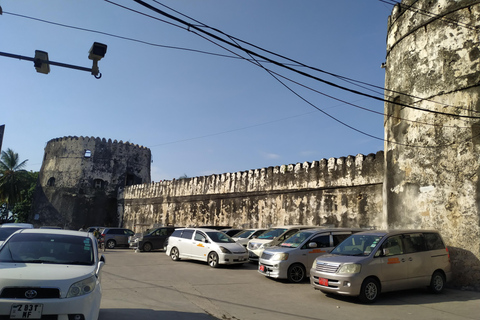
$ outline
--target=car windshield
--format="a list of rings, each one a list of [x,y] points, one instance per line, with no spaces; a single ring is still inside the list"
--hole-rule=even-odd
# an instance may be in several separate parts
[[[282,247],[290,247],[295,248],[302,244],[302,243],[312,235],[312,232],[307,232],[301,231],[296,233],[286,240],[279,245]]]
[[[3,228],[0,228],[0,241],[4,241],[12,234],[16,231],[23,228],[17,227],[19,228],[13,227],[7,227]]]
[[[354,234],[347,238],[330,253],[340,255],[363,256],[367,256],[371,254],[377,246],[380,241],[383,237],[378,235],[368,235]]]
[[[255,230],[246,230],[240,233],[235,235],[236,238],[248,238],[251,234],[255,232]]]
[[[42,234],[20,233],[12,236],[4,245],[0,251],[0,262],[31,263],[69,264],[82,265],[90,265],[94,264],[94,258],[93,243],[89,237],[76,236],[59,234]]]
[[[279,236],[284,233],[287,229],[285,228],[271,228],[273,229],[269,229],[258,237],[257,239],[272,239]]]
[[[222,232],[206,232],[207,234],[213,242],[220,243],[235,243],[235,241],[229,237],[229,236]]]

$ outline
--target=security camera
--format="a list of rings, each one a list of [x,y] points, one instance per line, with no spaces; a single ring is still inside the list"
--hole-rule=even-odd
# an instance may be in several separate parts
[[[95,41],[89,51],[89,56],[87,57],[91,60],[98,61],[102,59],[104,57],[107,50],[107,45],[100,43],[96,42]]]

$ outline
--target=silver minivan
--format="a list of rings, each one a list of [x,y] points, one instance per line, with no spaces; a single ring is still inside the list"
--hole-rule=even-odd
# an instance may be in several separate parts
[[[303,281],[309,277],[310,267],[315,258],[321,255],[329,253],[336,246],[355,232],[365,231],[365,229],[339,228],[333,228],[319,227],[321,228],[305,229],[299,231],[275,247],[268,248],[264,250],[259,260],[258,272],[268,277],[282,279],[287,279],[291,282],[298,283]]]
[[[385,231],[370,231],[353,234],[334,249],[330,254],[318,257],[313,263],[310,272],[310,283],[315,289],[328,293],[352,296],[357,296],[363,303],[371,303],[377,300],[380,292],[409,289],[419,287],[429,287],[432,292],[437,293],[441,292],[451,277],[451,269],[449,253],[439,233],[434,230],[389,230]]]
[[[280,226],[272,227],[268,229],[263,233],[256,238],[249,241],[247,247],[250,262],[258,262],[259,258],[262,254],[265,249],[271,247],[275,246],[281,243],[300,230],[312,228],[316,226],[298,225],[290,225],[286,226]]]

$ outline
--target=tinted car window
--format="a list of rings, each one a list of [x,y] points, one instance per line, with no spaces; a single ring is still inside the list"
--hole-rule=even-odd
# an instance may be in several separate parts
[[[16,231],[22,228],[15,228],[11,227],[13,228],[0,228],[0,241],[5,241],[6,239],[7,238]]]
[[[412,253],[424,251],[426,250],[425,240],[422,234],[418,233],[416,234],[408,234],[404,235],[405,254],[406,253]]]
[[[304,242],[307,238],[311,236],[311,232],[298,232],[280,244],[280,246],[285,247],[291,247],[295,248],[297,247]]]
[[[440,234],[434,233],[424,233],[425,240],[427,249],[430,250],[444,249],[445,247],[442,240],[439,235]]]
[[[194,232],[194,230],[184,230],[181,237],[187,239],[191,239]]]
[[[21,233],[13,236],[7,243],[0,252],[0,260],[4,262],[42,263],[62,264],[69,264],[90,265],[94,263],[94,245],[89,237],[84,237],[65,235],[39,234],[27,234]]]
[[[320,248],[330,247],[330,236],[328,235],[321,235],[313,238],[308,242],[313,242],[317,243],[317,247]]]
[[[287,232],[279,239],[280,241],[283,240],[287,239],[294,234],[300,230],[297,229],[292,229]]]
[[[404,250],[401,236],[393,236],[389,238],[388,238],[383,245],[382,248],[384,251],[386,256],[388,256],[404,254]]]
[[[207,232],[208,235],[213,242],[220,243],[233,243],[236,242],[227,235],[222,232]]]
[[[350,236],[350,234],[336,234],[334,235],[333,236],[333,246],[337,246],[338,245]]]
[[[173,237],[181,237],[181,235],[183,231],[184,230],[176,230],[170,235]]]
[[[197,231],[195,235],[194,240],[199,241],[204,241],[206,240],[206,236],[202,233],[198,231]]]

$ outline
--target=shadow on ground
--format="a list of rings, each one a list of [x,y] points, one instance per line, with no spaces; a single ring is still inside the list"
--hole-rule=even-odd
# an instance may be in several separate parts
[[[134,319],[151,320],[163,319],[176,320],[216,320],[216,318],[207,314],[201,313],[180,312],[174,311],[158,311],[150,309],[100,309],[99,320],[130,320]]]

